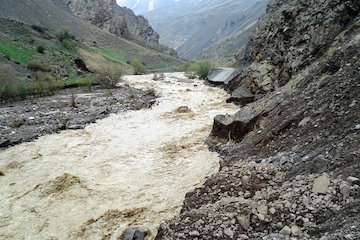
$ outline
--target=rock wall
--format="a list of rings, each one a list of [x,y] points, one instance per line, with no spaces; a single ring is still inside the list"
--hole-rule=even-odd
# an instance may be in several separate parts
[[[208,179],[203,186],[186,195],[181,214],[176,218],[161,225],[157,240],[192,239],[279,239],[317,239],[326,240],[349,239],[360,239],[360,153],[358,147],[360,143],[360,62],[358,57],[360,53],[360,2],[356,0],[341,1],[333,0],[313,0],[309,1],[289,0],[275,0],[270,3],[266,17],[262,20],[242,59],[242,74],[229,86],[230,91],[244,86],[259,96],[258,100],[242,107],[236,115],[216,116],[213,132],[209,139],[210,148],[218,151],[223,157],[219,173]]]
[[[230,88],[233,90],[242,84],[247,86],[256,94],[262,94],[270,91],[274,91],[280,87],[284,86],[292,77],[300,72],[316,60],[322,57],[336,37],[349,25],[358,14],[360,6],[360,2],[355,0],[327,0],[323,1],[315,0],[271,0],[268,6],[266,15],[258,25],[255,35],[251,39],[245,51],[238,55],[238,59],[244,69],[241,77],[234,81]]]
[[[63,0],[65,3],[75,15],[90,22],[100,28],[108,31],[116,35],[130,40],[134,40],[148,47],[159,48],[159,34],[155,32],[148,22],[144,17],[135,15],[132,10],[118,6],[115,0]]]

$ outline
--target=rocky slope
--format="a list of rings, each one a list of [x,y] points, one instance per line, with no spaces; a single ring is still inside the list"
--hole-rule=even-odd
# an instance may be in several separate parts
[[[267,15],[258,26],[255,35],[242,55],[241,63],[242,67],[240,77],[231,83],[229,89],[233,91],[245,88],[254,94],[254,99],[258,100],[243,107],[234,115],[219,116],[215,118],[212,136],[208,139],[214,150],[219,151],[223,157],[220,172],[207,180],[206,184],[187,195],[180,216],[164,224],[160,228],[157,239],[317,239],[325,240],[346,239],[360,239],[360,172],[359,161],[360,153],[358,148],[360,141],[360,86],[359,82],[360,68],[359,56],[360,42],[360,2],[356,0],[339,1],[335,0],[273,0],[267,11]]]
[[[115,0],[86,1],[82,0],[63,0],[64,2],[75,15],[89,22],[102,29],[104,29],[116,35],[130,40],[134,40],[141,44],[155,48],[159,47],[159,34],[154,31],[148,22],[144,17],[135,15],[133,11],[127,8],[123,8],[118,5]]]

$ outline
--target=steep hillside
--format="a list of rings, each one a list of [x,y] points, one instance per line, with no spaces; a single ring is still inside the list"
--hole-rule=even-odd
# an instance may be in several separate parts
[[[228,0],[212,0],[200,1],[180,0],[166,7],[160,8],[144,13],[156,30],[160,33],[161,37],[160,42],[175,49],[181,57],[190,58],[200,58],[209,56],[226,55],[231,55],[230,53],[244,46],[249,36],[250,31],[246,30],[255,25],[258,19],[265,11],[267,0],[262,1]],[[225,43],[227,38],[232,38],[233,44]],[[220,46],[223,50],[217,50]]]
[[[180,216],[162,225],[156,239],[291,239],[331,240],[344,239],[360,239],[360,169],[359,164],[360,120],[360,62],[358,57],[360,53],[360,2],[356,0],[337,1],[331,0],[274,0],[270,3],[266,17],[258,24],[256,33],[239,59],[242,66],[239,78],[231,83],[229,90],[241,97],[241,92],[251,92],[257,100],[243,107],[234,115],[222,115],[215,118],[213,130],[208,143],[223,156],[220,172],[206,181],[205,185],[187,194]]]
[[[63,0],[31,0],[27,1],[23,0],[14,1],[8,0],[3,0],[1,4],[0,13],[0,18],[11,19],[30,25],[37,25],[58,33],[65,30],[75,37],[77,41],[99,51],[110,53],[117,55],[120,63],[126,66],[132,59],[137,58],[141,59],[149,70],[164,70],[169,69],[173,66],[177,66],[183,63],[176,58],[152,49],[148,49],[126,39],[119,37],[99,28],[94,25],[82,20],[69,11],[69,7],[65,5]]]
[[[151,27],[146,19],[141,16],[136,16],[129,8],[122,8],[117,4],[115,0],[86,1],[82,0],[63,0],[64,2],[75,15],[85,20],[90,22],[99,28],[104,29],[116,35],[130,40],[134,40],[143,45],[155,48],[159,48],[159,35]]]

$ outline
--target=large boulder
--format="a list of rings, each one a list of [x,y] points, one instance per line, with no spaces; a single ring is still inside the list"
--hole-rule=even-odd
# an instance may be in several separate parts
[[[245,135],[252,131],[255,125],[258,116],[254,113],[243,111],[245,112],[240,112],[234,115],[219,115],[215,117],[212,131],[211,136],[223,139],[239,141],[242,140]]]
[[[255,101],[255,95],[251,93],[251,91],[245,86],[240,86],[233,91],[230,98],[228,99],[227,100],[228,103],[233,102],[236,104],[242,105],[242,106]]]

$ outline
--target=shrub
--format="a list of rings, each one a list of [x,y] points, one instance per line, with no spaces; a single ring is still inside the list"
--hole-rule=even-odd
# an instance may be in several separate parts
[[[43,54],[45,53],[45,48],[42,46],[38,46],[36,49],[37,52]]]
[[[82,75],[72,75],[69,79],[65,81],[65,87],[69,88],[74,87],[79,87],[83,86],[88,87],[89,92],[91,90],[91,86],[95,84],[95,80],[96,78],[94,74],[84,74]]]
[[[51,71],[51,69],[50,65],[36,61],[33,60],[28,63],[27,68],[34,71],[49,72]]]
[[[66,40],[68,39],[62,41],[62,43],[63,47],[68,50],[74,50],[75,48],[75,46],[71,40]]]
[[[131,64],[134,70],[134,74],[137,75],[141,75],[145,73],[145,67],[141,60],[140,60],[136,58],[131,61]]]
[[[74,36],[70,34],[68,30],[62,30],[64,31],[60,32],[56,35],[57,39],[61,42],[64,48],[68,50],[73,50],[75,47],[72,41],[73,40],[76,38]]]
[[[63,42],[65,40],[71,40],[75,38],[70,34],[68,30],[64,30],[62,31],[57,34],[56,35],[57,39],[61,42]]]
[[[106,69],[97,75],[96,82],[105,88],[114,88],[118,85],[117,84],[121,79],[122,75],[122,71],[118,69]]]
[[[29,95],[46,95],[51,94],[57,89],[65,87],[62,81],[57,80],[51,75],[47,73],[41,72],[36,72],[34,81],[19,79],[9,67],[3,66],[0,65],[0,99],[4,100],[8,100],[16,98],[23,98]]]
[[[203,62],[198,62],[190,64],[188,64],[184,67],[186,67],[186,73],[190,76],[196,75],[201,79],[202,79],[206,80],[211,69],[211,65],[210,62],[205,61]]]

